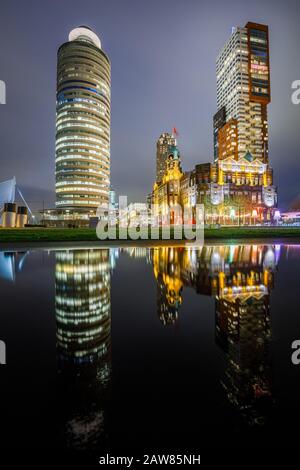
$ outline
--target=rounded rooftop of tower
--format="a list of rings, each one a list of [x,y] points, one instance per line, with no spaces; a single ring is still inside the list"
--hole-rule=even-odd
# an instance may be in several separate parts
[[[89,27],[85,26],[82,25],[70,31],[69,36],[69,41],[81,40],[90,42],[96,46],[97,47],[101,49],[101,42],[99,38]]]

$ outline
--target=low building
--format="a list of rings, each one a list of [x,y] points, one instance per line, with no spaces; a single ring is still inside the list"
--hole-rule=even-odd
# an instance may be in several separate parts
[[[281,222],[286,225],[290,225],[299,226],[300,224],[300,210],[298,211],[293,211],[283,212],[280,214]]]
[[[229,156],[214,163],[196,165],[192,184],[196,187],[194,190],[198,204],[204,204],[205,208],[205,219],[207,224],[234,225],[253,225],[273,222],[277,204],[277,192],[276,188],[273,184],[273,174],[269,166],[247,152],[245,156],[240,158]]]
[[[83,214],[75,209],[48,209],[40,211],[40,215],[43,225],[48,227],[67,228],[86,228],[90,227],[91,221],[94,221],[96,217],[94,209],[87,213]]]

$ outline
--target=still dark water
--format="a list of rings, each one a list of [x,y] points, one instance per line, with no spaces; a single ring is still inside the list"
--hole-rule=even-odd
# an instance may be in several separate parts
[[[158,452],[227,447],[261,447],[287,445],[298,445],[298,424],[300,420],[300,366],[291,364],[292,342],[300,337],[300,246],[268,245],[219,245],[200,248],[135,248],[46,250],[7,252],[0,252],[0,339],[6,343],[7,365],[0,367],[1,403],[1,447],[95,449],[99,455],[108,450],[132,449],[139,451],[154,449]]]

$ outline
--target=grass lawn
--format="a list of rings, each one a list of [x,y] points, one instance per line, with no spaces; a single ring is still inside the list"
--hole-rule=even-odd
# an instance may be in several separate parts
[[[205,238],[235,239],[240,238],[272,238],[276,239],[287,238],[299,238],[300,243],[300,227],[269,227],[225,227],[217,229],[205,229]]]
[[[0,243],[11,242],[11,243],[20,242],[46,242],[91,241],[95,242],[98,241],[95,229],[81,228],[74,229],[62,228],[26,228],[22,229],[0,229]],[[205,239],[221,239],[228,240],[235,239],[272,238],[276,239],[291,238],[299,238],[300,243],[300,227],[228,227],[216,229],[205,229]],[[144,240],[138,240],[137,243],[142,243]]]

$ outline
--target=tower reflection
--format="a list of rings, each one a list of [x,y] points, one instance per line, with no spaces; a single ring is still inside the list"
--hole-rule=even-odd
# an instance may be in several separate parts
[[[179,308],[182,302],[182,297],[181,295],[183,284],[181,273],[181,250],[167,247],[161,247],[163,248],[153,250],[152,255],[154,274],[157,281],[157,305],[158,315],[161,321],[165,325],[174,324],[178,319],[178,314]]]
[[[232,263],[226,263],[223,270],[216,274],[215,281],[217,289],[216,302],[216,341],[224,353],[226,360],[226,370],[221,382],[230,402],[238,408],[245,421],[251,425],[264,423],[272,403],[270,355],[271,326],[270,321],[270,292],[273,287],[274,273],[276,265],[275,250],[271,247],[265,247],[249,246],[232,253]]]
[[[229,401],[238,409],[241,416],[248,425],[263,424],[267,416],[272,400],[270,356],[269,352],[271,336],[270,313],[270,293],[273,287],[275,273],[280,253],[280,246],[248,245],[233,245],[223,246],[205,246],[201,248],[177,248],[161,247],[152,249],[150,254],[157,283],[158,315],[164,325],[177,322],[180,306],[182,304],[184,287],[193,287],[198,294],[213,296],[215,300],[215,333],[216,343],[224,353],[225,363],[225,372],[221,382]]]
[[[57,327],[57,340],[59,387],[59,410],[61,422],[60,433],[61,445],[73,448],[91,448],[98,445],[106,439],[105,414],[107,392],[110,384],[111,370],[111,339],[110,284],[111,266],[114,266],[114,253],[109,250],[71,250],[67,251],[56,252],[55,259],[55,307]]]

